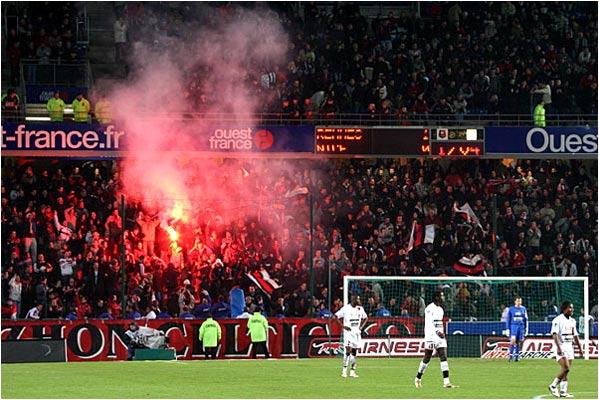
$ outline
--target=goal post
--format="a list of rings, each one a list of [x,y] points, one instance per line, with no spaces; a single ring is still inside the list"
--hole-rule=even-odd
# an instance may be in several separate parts
[[[486,358],[507,358],[505,329],[504,308],[513,305],[515,296],[522,297],[522,305],[527,308],[529,320],[529,333],[522,346],[522,358],[550,358],[553,353],[553,343],[550,332],[552,319],[560,313],[560,306],[565,300],[573,303],[585,359],[589,359],[591,346],[596,359],[597,341],[590,341],[591,325],[589,319],[589,290],[587,277],[418,277],[381,276],[345,276],[343,283],[343,300],[346,305],[353,294],[359,295],[370,320],[379,321],[383,318],[418,322],[409,324],[411,328],[403,331],[401,335],[417,337],[424,336],[423,327],[424,308],[431,302],[434,291],[441,290],[445,293],[446,302],[444,307],[449,350],[457,357],[479,355]]]

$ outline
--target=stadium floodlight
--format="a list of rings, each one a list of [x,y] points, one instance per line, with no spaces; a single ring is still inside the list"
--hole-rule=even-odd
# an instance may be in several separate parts
[[[412,314],[398,315],[397,307],[392,317],[423,317],[418,313],[423,310],[423,306],[429,304],[435,291],[442,290],[446,296],[445,313],[448,328],[459,325],[459,329],[447,331],[449,335],[473,335],[502,336],[501,305],[508,307],[513,305],[514,296],[521,296],[528,313],[530,322],[534,328],[528,335],[532,347],[536,339],[544,350],[537,350],[534,358],[544,351],[543,357],[551,357],[551,352],[546,349],[552,344],[550,340],[551,320],[560,313],[560,305],[566,301],[573,303],[579,332],[584,336],[582,341],[585,360],[589,358],[589,349],[593,343],[589,341],[591,325],[589,318],[589,294],[588,277],[476,277],[472,276],[454,277],[380,276],[345,276],[343,283],[343,299],[345,305],[353,293],[361,296],[362,304],[368,307],[369,297],[373,297],[387,308],[392,298],[395,304],[402,305],[408,296],[413,303]],[[423,336],[423,332],[417,330],[407,335]],[[464,351],[464,354],[473,352]]]

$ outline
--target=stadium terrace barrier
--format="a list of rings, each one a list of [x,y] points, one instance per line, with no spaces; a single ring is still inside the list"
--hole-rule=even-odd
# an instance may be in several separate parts
[[[151,118],[160,121],[193,123],[194,121],[206,124],[232,124],[275,125],[279,126],[292,125],[319,125],[340,126],[344,125],[357,126],[447,126],[458,127],[475,125],[480,126],[530,126],[533,122],[532,116],[528,114],[465,114],[463,120],[458,120],[454,114],[431,114],[411,117],[406,119],[399,119],[393,116],[361,114],[341,113],[331,118],[318,114],[310,118],[291,118],[281,113],[259,113],[246,118],[228,113],[212,113],[182,112],[178,110],[168,111],[154,110],[148,113],[140,109],[138,116],[145,119]],[[597,127],[597,115],[565,114],[550,115],[547,122],[547,126],[583,126],[588,125]],[[31,118],[46,117],[45,102],[40,102],[45,96],[38,96],[39,90],[32,89],[31,97],[34,101],[26,103],[26,117]]]
[[[59,340],[66,340],[67,361],[94,361],[125,360],[127,356],[127,348],[124,341],[124,336],[130,320],[43,320],[39,321],[2,321],[2,343],[8,340],[24,341],[28,339]],[[341,335],[341,328],[325,319],[282,319],[270,318],[269,323],[270,327],[268,349],[274,358],[296,358],[298,354],[297,344],[299,335]],[[202,320],[160,319],[148,321],[148,326],[165,332],[170,340],[170,345],[175,348],[177,359],[192,360],[205,358],[203,348],[198,336]],[[218,321],[222,326],[223,337],[218,350],[218,358],[237,359],[251,357],[251,341],[247,333],[247,319],[227,319]],[[395,335],[409,335],[423,330],[424,318],[394,318],[374,320],[369,323],[367,330],[369,335],[381,335],[388,333]]]
[[[2,321],[2,349],[11,343],[26,342],[32,339],[43,340],[55,340],[66,343],[66,361],[105,361],[126,360],[127,348],[123,339],[130,320],[43,320],[38,321]],[[269,352],[275,358],[320,357],[340,355],[343,350],[340,327],[325,319],[281,319],[271,318],[268,345]],[[371,318],[366,326],[360,353],[368,357],[421,357],[423,353],[423,339],[420,335],[423,329],[424,318]],[[178,360],[201,360],[206,358],[198,335],[202,320],[169,319],[165,320],[148,320],[148,326],[166,332]],[[503,357],[509,343],[508,338],[495,335],[452,335],[448,337],[449,352],[455,357]],[[251,341],[247,333],[247,319],[227,319],[218,321],[223,329],[223,338],[219,345],[217,357],[223,359],[246,359],[251,357]],[[531,358],[548,357],[553,347],[551,337],[527,338],[523,350]],[[598,358],[596,338],[589,342],[591,358]]]

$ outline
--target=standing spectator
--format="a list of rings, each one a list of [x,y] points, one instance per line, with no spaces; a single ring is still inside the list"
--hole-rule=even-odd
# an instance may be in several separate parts
[[[112,210],[112,214],[108,216],[105,222],[105,236],[109,239],[108,242],[109,247],[108,250],[110,254],[114,254],[118,244],[120,243],[121,236],[122,222],[122,217],[120,216],[118,208]]]
[[[452,28],[460,23],[460,19],[462,18],[464,14],[461,8],[460,7],[459,2],[455,2],[449,9],[447,19],[448,17],[448,22],[450,26],[450,28]]]
[[[542,99],[537,105],[534,110],[534,114],[533,117],[534,121],[534,125],[540,127],[544,127],[546,126],[545,117],[545,113],[544,102]]]
[[[52,51],[46,44],[42,42],[36,51],[36,55],[38,60],[38,66],[31,66],[28,68],[36,68],[38,72],[37,73],[37,81],[29,83],[42,84],[51,84],[51,78],[50,59]]]
[[[439,120],[436,121],[440,122],[442,121],[444,122],[449,119],[449,115],[453,113],[454,111],[451,105],[447,103],[446,98],[442,97],[433,107],[430,114],[434,114],[438,116]]]
[[[74,269],[76,265],[76,261],[71,256],[71,250],[66,250],[63,257],[59,258],[59,264],[61,272],[62,282],[63,286],[68,286],[70,278],[74,275]]]
[[[36,237],[37,233],[37,226],[35,220],[35,211],[31,211],[26,214],[26,218],[23,224],[23,240],[25,253],[30,253],[32,260],[37,261],[37,250],[38,246]]]
[[[94,261],[92,265],[92,269],[84,279],[86,292],[90,300],[95,300],[104,299],[106,294],[105,287],[105,274],[101,271],[100,267],[100,263],[98,261]]]
[[[125,50],[126,46],[127,38],[128,25],[121,15],[116,20],[113,27],[114,29],[114,37],[115,47],[116,51],[115,58],[116,63],[120,63],[124,61]]]
[[[206,359],[216,359],[218,346],[218,343],[221,339],[222,335],[222,331],[220,326],[218,322],[213,319],[211,314],[208,313],[207,317],[200,327],[199,334],[199,339],[203,345]]]
[[[40,282],[36,285],[35,290],[36,304],[43,306],[40,310],[41,316],[45,317],[47,312],[48,292],[47,277],[41,277]]]
[[[51,122],[63,122],[64,113],[65,105],[64,101],[60,97],[60,93],[57,91],[55,91],[52,98],[49,99],[46,105],[47,112],[48,111]]]
[[[16,274],[15,273],[8,283],[9,289],[8,299],[11,300],[17,309],[16,314],[16,318],[20,317],[21,311],[22,284],[21,282],[20,275]]]
[[[83,93],[79,92],[76,97],[72,102],[72,106],[74,114],[74,122],[88,123],[88,117],[91,107],[91,106],[88,100],[84,98]]]
[[[270,358],[267,347],[268,329],[268,320],[261,314],[262,308],[258,305],[252,316],[248,320],[247,326],[251,337],[252,345],[252,358],[256,358],[259,351],[264,354],[265,358]]]
[[[2,107],[3,119],[9,122],[17,122],[19,114],[20,106],[20,99],[14,89],[9,89],[6,95],[2,96]]]
[[[462,94],[457,94],[456,98],[454,99],[453,100],[453,109],[455,113],[455,117],[457,121],[462,121],[464,120],[464,116],[467,112],[467,108],[468,103],[464,98]]]
[[[572,261],[570,256],[567,256],[556,266],[558,270],[561,270],[561,276],[566,277],[574,277],[578,276],[578,269],[576,264]]]
[[[140,211],[136,220],[137,224],[140,226],[141,232],[143,236],[142,240],[143,246],[143,254],[146,256],[154,256],[155,234],[156,228],[160,223],[158,216],[152,218],[145,216],[143,212]]]
[[[56,227],[60,244],[64,244],[70,240],[73,235],[73,227],[69,226],[66,220],[61,224],[58,219],[58,212],[59,211],[55,210],[54,215],[54,223]]]
[[[545,113],[551,114],[552,95],[551,88],[548,83],[541,82],[537,85],[533,86],[532,91],[531,89],[531,94],[536,95],[542,95],[542,99],[545,110]],[[536,115],[536,108],[535,113]]]

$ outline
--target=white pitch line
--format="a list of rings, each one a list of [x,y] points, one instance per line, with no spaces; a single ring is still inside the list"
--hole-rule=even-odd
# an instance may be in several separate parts
[[[532,398],[539,400],[537,399],[553,398],[554,396],[550,394],[545,394],[541,395],[538,395]],[[588,394],[592,394],[596,395],[596,392],[571,392],[571,394],[575,395],[575,399],[576,397],[576,395]],[[586,397],[581,397],[578,399],[583,399]]]

